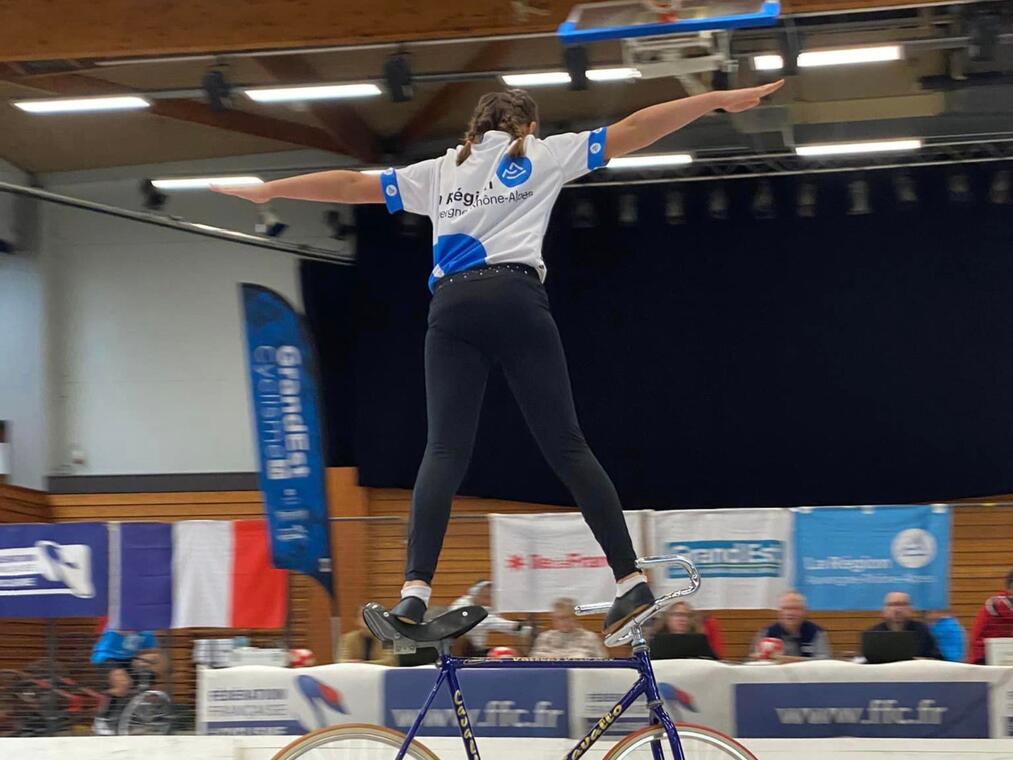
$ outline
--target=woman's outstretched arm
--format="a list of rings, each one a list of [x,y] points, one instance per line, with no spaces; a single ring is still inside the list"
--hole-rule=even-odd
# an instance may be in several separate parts
[[[228,187],[210,186],[213,191],[242,198],[255,203],[265,203],[276,198],[285,198],[301,200],[348,204],[385,203],[379,176],[348,170],[332,170],[280,179],[249,187]]]
[[[622,120],[608,127],[606,142],[606,160],[626,155],[648,146],[665,136],[678,130],[713,110],[721,109],[730,112],[740,112],[758,105],[762,99],[781,88],[784,82],[780,81],[757,87],[725,91],[715,91],[658,104],[639,110]]]

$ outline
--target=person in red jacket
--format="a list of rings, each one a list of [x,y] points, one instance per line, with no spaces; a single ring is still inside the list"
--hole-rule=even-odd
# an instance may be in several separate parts
[[[1006,574],[1006,592],[990,597],[979,612],[973,626],[971,636],[971,644],[968,657],[968,662],[974,664],[985,664],[985,640],[992,638],[1013,638],[1013,569]]]

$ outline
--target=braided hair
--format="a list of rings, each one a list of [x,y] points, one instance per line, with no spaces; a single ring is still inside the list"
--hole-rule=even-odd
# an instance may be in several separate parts
[[[536,103],[526,91],[521,89],[509,89],[505,91],[487,93],[480,98],[470,121],[463,145],[457,155],[457,165],[462,164],[471,154],[472,146],[484,132],[491,130],[501,130],[512,136],[514,140],[508,154],[513,158],[518,158],[524,154],[524,142],[530,123],[538,121],[538,111]]]

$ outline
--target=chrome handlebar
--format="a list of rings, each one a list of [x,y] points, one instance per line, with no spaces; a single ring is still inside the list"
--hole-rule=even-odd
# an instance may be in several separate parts
[[[610,647],[624,645],[642,637],[641,627],[646,622],[684,597],[692,595],[700,588],[701,582],[698,570],[691,561],[679,555],[638,558],[636,564],[641,569],[652,567],[676,565],[682,568],[689,576],[690,586],[676,590],[656,599],[653,605],[637,615],[619,630],[607,636],[604,641],[605,645]],[[612,602],[577,605],[574,610],[577,615],[588,615],[609,611]]]

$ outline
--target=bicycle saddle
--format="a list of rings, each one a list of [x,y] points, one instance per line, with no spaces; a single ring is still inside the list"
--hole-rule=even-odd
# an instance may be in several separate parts
[[[393,645],[395,653],[406,654],[415,652],[417,648],[439,648],[440,643],[458,638],[471,630],[488,616],[488,612],[482,606],[469,606],[451,610],[430,621],[417,625],[405,624],[392,615],[382,606],[376,603],[368,603],[363,609],[363,618],[368,628],[379,641]]]

